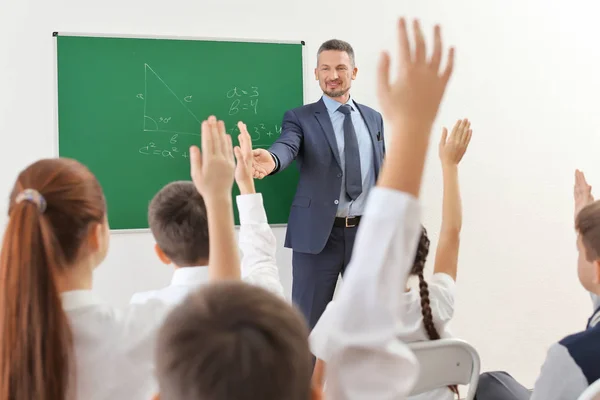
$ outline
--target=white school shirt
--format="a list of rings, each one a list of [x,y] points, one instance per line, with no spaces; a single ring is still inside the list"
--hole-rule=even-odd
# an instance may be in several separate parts
[[[412,267],[421,230],[420,221],[420,207],[417,199],[406,193],[377,186],[370,193],[357,235],[351,260],[345,275],[345,280],[336,301],[332,306],[328,345],[329,351],[329,361],[327,365],[327,387],[326,398],[334,400],[392,400],[405,399],[416,383],[419,371],[417,360],[406,344],[397,337],[409,328],[397,321],[406,305],[400,293],[404,290],[409,272]]]
[[[239,246],[242,252],[241,269],[242,281],[259,286],[284,298],[284,291],[280,280],[278,268],[276,262],[276,239],[268,222],[264,207],[262,194],[255,193],[236,196],[237,205],[240,221]],[[132,296],[131,303],[142,303],[151,299],[159,299],[172,304],[178,304],[192,291],[208,280],[208,267],[184,267],[175,270],[170,285],[159,290],[137,293]]]
[[[154,379],[154,356],[156,336],[159,328],[171,307],[163,302],[155,300],[118,309],[108,305],[90,290],[76,290],[62,293],[62,305],[69,319],[73,336],[74,356],[74,390],[77,400],[148,400],[159,391]]]
[[[444,273],[435,273],[428,282],[430,303],[434,325],[442,338],[452,337],[447,327],[454,314],[455,282],[450,276]],[[400,294],[404,307],[400,308],[400,313],[397,317],[398,332],[398,338],[404,342],[409,343],[429,340],[423,324],[420,293],[412,288],[411,290]],[[328,363],[330,350],[328,345],[330,328],[332,316],[332,301],[327,307],[309,336],[311,351],[316,357]],[[456,397],[449,388],[445,387],[408,397],[409,400],[451,400]]]

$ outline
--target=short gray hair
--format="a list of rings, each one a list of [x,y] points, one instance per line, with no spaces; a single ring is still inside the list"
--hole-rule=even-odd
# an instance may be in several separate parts
[[[342,51],[347,53],[351,61],[352,66],[355,66],[355,56],[354,51],[351,45],[347,42],[342,40],[336,39],[330,39],[322,44],[318,50],[317,57],[324,51]]]

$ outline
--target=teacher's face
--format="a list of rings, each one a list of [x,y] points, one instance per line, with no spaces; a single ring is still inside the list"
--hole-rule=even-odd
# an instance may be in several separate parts
[[[349,91],[351,87],[351,81],[356,78],[357,68],[352,65],[352,61],[346,51],[328,50],[320,53],[318,57],[318,64],[315,70],[315,76],[318,81],[323,92],[328,96],[332,98],[339,98],[344,97]]]

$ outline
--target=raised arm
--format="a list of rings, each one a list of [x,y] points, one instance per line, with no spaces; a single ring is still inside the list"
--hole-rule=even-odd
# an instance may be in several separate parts
[[[261,149],[257,149],[253,150],[253,174],[254,178],[262,179],[266,176],[277,173],[288,167],[297,156],[303,139],[303,132],[294,110],[289,110],[284,115],[281,134],[269,150]]]
[[[235,164],[231,137],[226,133],[223,121],[218,121],[212,115],[207,121],[203,121],[201,139],[202,151],[196,146],[190,147],[190,156],[191,176],[196,188],[203,197],[206,205],[210,240],[209,249],[209,276],[211,280],[240,279],[240,262],[235,239],[234,223],[231,193],[234,177]]]
[[[239,146],[234,149],[237,162],[235,173],[235,179],[241,194],[236,199],[240,221],[239,246],[243,254],[241,264],[243,280],[248,283],[259,286],[284,298],[284,292],[280,279],[279,272],[276,262],[276,239],[268,222],[261,193],[256,193],[253,177],[252,160],[252,142],[246,126],[241,121],[238,125],[240,132],[238,138]]]
[[[439,240],[436,253],[434,273],[446,273],[456,281],[457,267],[460,239],[460,233],[462,225],[462,211],[458,175],[458,166],[469,144],[471,137],[470,121],[463,119],[456,123],[449,138],[447,129],[443,128],[442,137],[439,146],[439,155],[441,162],[443,174],[443,198],[442,221]]]
[[[400,55],[398,78],[392,85],[389,81],[390,58],[385,54],[380,64],[378,94],[384,115],[390,122],[391,138],[386,160],[376,186],[370,194],[357,236],[353,253],[338,299],[333,305],[335,309],[330,332],[331,358],[327,365],[327,387],[332,399],[404,399],[410,392],[418,375],[418,369],[413,353],[397,338],[403,327],[397,323],[404,306],[401,296],[413,261],[420,232],[420,208],[417,201],[431,129],[452,70],[454,53],[451,48],[446,68],[440,73],[442,50],[440,29],[436,26],[434,51],[431,60],[427,60],[425,41],[418,22],[414,21],[415,50],[411,51],[405,22],[402,18],[399,23]]]

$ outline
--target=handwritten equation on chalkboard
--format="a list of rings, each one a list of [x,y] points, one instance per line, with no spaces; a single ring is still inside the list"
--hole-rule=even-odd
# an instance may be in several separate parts
[[[144,66],[144,93],[136,93],[136,98],[143,103],[144,110],[143,121],[143,132],[160,132],[170,134],[170,140],[166,134],[165,139],[147,142],[137,151],[140,155],[159,157],[167,159],[188,158],[188,153],[179,149],[187,149],[189,144],[196,144],[189,140],[184,141],[190,143],[180,143],[181,135],[193,135],[197,138],[199,134],[201,121],[193,110],[194,96],[190,93],[177,94],[168,84],[147,62]],[[260,87],[255,85],[225,87],[223,93],[228,105],[228,110],[224,110],[231,117],[235,116],[237,120],[255,119],[259,114]],[[281,135],[281,125],[260,122],[253,124],[247,124],[253,143],[253,147],[268,147],[273,137]],[[228,128],[228,133],[233,136],[239,134],[239,129],[235,125]]]

